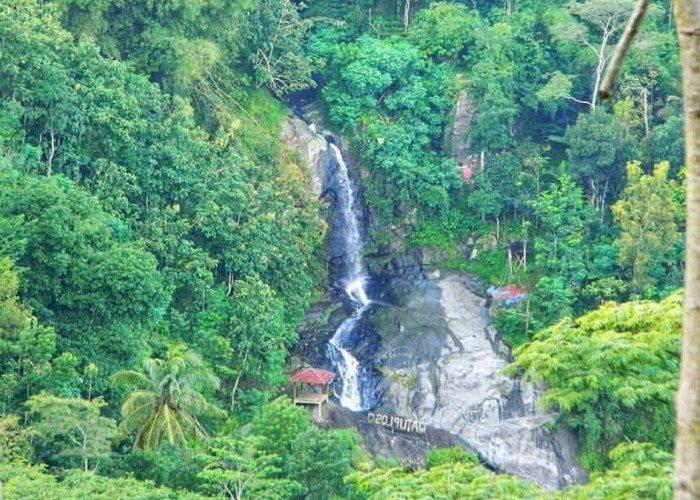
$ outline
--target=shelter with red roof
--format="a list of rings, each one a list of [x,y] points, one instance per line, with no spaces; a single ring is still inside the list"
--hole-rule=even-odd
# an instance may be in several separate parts
[[[320,419],[321,417],[321,408],[324,403],[329,400],[330,388],[330,383],[335,379],[336,374],[332,372],[320,369],[310,367],[296,371],[289,380],[293,383],[293,402],[296,404],[313,404],[318,405],[318,413]]]

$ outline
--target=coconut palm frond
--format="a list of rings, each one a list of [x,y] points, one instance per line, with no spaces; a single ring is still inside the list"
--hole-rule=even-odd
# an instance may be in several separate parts
[[[227,413],[209,402],[199,389],[215,389],[219,387],[220,382],[210,369],[205,366],[201,357],[182,343],[175,343],[169,347],[167,359],[150,358],[143,361],[143,372],[125,371],[114,376],[115,383],[137,387],[134,391],[127,396],[122,405],[123,420],[118,428],[123,435],[135,432],[134,448],[152,449],[160,446],[164,437],[173,446],[186,443],[187,439],[204,440],[208,438],[208,434],[197,418],[204,417],[224,417]]]
[[[152,386],[152,381],[142,373],[131,370],[123,370],[112,375],[111,380],[112,384],[118,386],[129,386],[144,389]]]
[[[160,427],[171,445],[174,446],[178,443],[184,444],[186,441],[185,434],[183,430],[181,420],[184,415],[180,412],[175,412],[168,406],[163,406],[160,417],[161,423]]]
[[[186,393],[180,401],[180,408],[184,411],[196,416],[200,416],[221,418],[226,416],[226,412],[214,405],[208,402],[206,398],[200,393],[191,391]]]

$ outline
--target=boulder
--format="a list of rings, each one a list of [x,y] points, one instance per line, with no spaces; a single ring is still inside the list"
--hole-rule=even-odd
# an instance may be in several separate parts
[[[307,170],[311,179],[311,192],[318,197],[320,197],[326,184],[326,168],[328,144],[325,138],[321,135],[316,133],[306,122],[295,116],[289,116],[283,120],[282,129],[282,138],[285,145],[289,148],[299,153],[303,163]]]

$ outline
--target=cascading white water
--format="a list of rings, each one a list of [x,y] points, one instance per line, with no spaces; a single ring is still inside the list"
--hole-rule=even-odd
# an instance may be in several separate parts
[[[343,232],[344,259],[345,265],[341,282],[343,289],[353,303],[353,313],[338,328],[329,342],[329,356],[337,369],[342,381],[342,388],[338,396],[342,406],[354,411],[361,411],[367,409],[363,400],[359,375],[360,363],[343,344],[356,327],[371,303],[366,291],[367,277],[364,273],[362,257],[363,241],[360,224],[355,207],[355,195],[349,178],[347,166],[338,147],[333,144],[329,144],[337,163],[337,202],[336,217],[339,221]]]

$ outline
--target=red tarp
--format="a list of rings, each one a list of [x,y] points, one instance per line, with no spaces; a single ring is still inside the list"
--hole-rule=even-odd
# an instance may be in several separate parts
[[[472,166],[466,163],[461,166],[462,170],[461,176],[464,181],[468,181],[472,178],[473,174],[473,170]]]
[[[503,301],[508,305],[514,304],[526,297],[527,291],[524,287],[520,288],[513,284],[502,287],[490,286],[487,291],[496,301]]]

